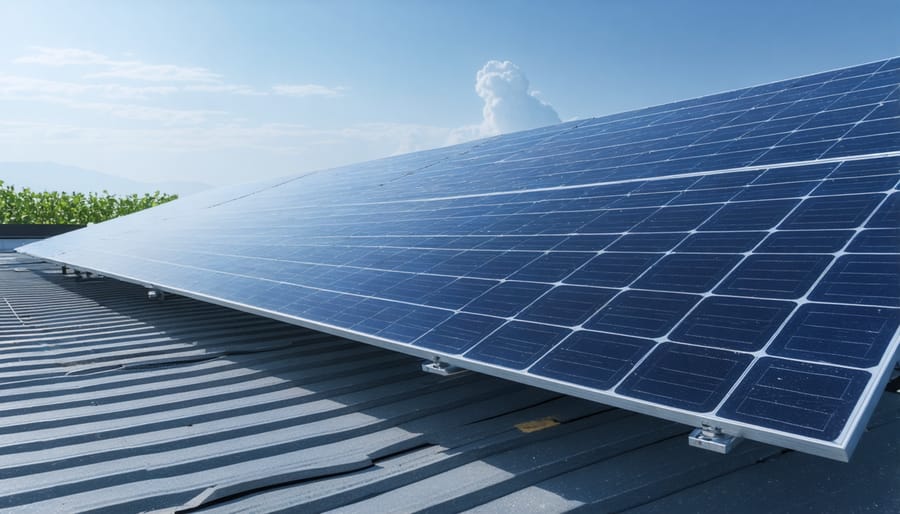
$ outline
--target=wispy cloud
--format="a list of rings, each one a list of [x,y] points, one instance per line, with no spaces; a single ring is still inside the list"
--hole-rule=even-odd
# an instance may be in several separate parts
[[[197,125],[205,123],[213,117],[227,115],[224,111],[164,108],[144,105],[100,102],[79,102],[65,101],[61,103],[73,109],[88,110],[103,112],[118,118],[137,121],[156,122],[165,125]]]
[[[257,90],[249,86],[244,85],[219,83],[221,84],[194,84],[182,86],[179,90],[190,92],[215,93],[223,93],[250,96],[264,96],[269,93]]]
[[[14,62],[22,64],[36,64],[48,66],[92,65],[106,68],[102,71],[89,73],[84,78],[116,78],[140,81],[161,82],[213,83],[222,81],[222,76],[203,67],[189,67],[170,64],[151,64],[136,60],[118,60],[99,53],[73,48],[57,48],[35,47],[35,53],[17,58]]]
[[[278,95],[297,97],[307,97],[316,96],[333,98],[334,97],[342,96],[348,88],[341,86],[331,87],[315,84],[280,84],[272,87],[272,92]]]
[[[213,83],[221,81],[222,76],[204,68],[194,68],[172,65],[157,65],[147,64],[135,61],[131,62],[122,61],[111,65],[109,70],[85,75],[85,78],[115,78],[139,81],[160,82]]]
[[[84,65],[109,64],[112,61],[107,56],[97,53],[80,49],[68,48],[59,48],[33,47],[35,53],[17,58],[12,62],[24,64],[37,64],[49,66]]]
[[[26,99],[33,96],[54,95],[69,97],[92,94],[115,99],[143,99],[157,95],[170,94],[178,91],[178,87],[165,85],[151,86],[133,86],[118,84],[94,84],[52,80],[10,75],[0,75],[0,96],[10,97],[14,95],[18,98]]]

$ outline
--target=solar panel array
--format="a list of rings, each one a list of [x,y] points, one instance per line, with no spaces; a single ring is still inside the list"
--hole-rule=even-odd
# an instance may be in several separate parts
[[[382,346],[697,426],[704,423],[744,436],[837,459],[847,459],[897,359],[900,319],[900,58],[599,118],[574,122],[253,185],[216,190],[24,247],[20,251],[53,261],[270,316]]]

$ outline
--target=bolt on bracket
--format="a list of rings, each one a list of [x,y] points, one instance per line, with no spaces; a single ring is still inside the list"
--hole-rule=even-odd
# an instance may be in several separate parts
[[[426,361],[421,364],[422,371],[443,376],[447,376],[454,375],[468,371],[466,369],[440,361],[440,356],[435,356],[432,361]]]
[[[722,454],[727,454],[743,440],[743,438],[726,434],[719,428],[703,423],[700,428],[694,429],[688,437],[689,446],[700,448]]]

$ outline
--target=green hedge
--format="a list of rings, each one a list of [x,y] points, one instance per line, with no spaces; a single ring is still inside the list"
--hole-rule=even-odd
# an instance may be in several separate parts
[[[0,223],[7,224],[79,224],[96,223],[135,212],[176,199],[177,195],[164,194],[157,191],[151,194],[118,196],[106,192],[89,194],[56,192],[37,192],[26,188],[18,190],[13,186],[4,185],[0,180]]]

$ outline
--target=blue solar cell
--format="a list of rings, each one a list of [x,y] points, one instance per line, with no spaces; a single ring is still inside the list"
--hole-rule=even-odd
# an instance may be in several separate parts
[[[474,360],[512,369],[523,369],[529,366],[569,334],[570,330],[564,328],[516,321],[507,324],[494,332],[481,342],[468,351],[465,356]]]
[[[767,185],[751,186],[746,188],[733,198],[734,201],[769,200],[772,199],[785,199],[802,197],[807,194],[821,183],[817,181],[809,181],[805,182],[793,182]]]
[[[696,164],[695,169],[698,171],[708,171],[735,168],[739,168],[751,165],[762,155],[767,151],[764,149],[750,150],[719,154],[703,158]]]
[[[887,158],[869,159],[854,161],[846,161],[840,164],[839,168],[832,173],[829,178],[839,178],[860,177],[874,175],[897,174],[900,170],[900,158],[896,157],[889,157]]]
[[[601,390],[609,389],[616,385],[655,344],[652,340],[588,331],[576,331],[530,368],[530,373]]]
[[[699,179],[691,177],[688,178],[683,178],[663,180],[653,180],[645,182],[634,192],[646,193],[659,192],[679,192],[684,190]]]
[[[712,296],[704,299],[675,329],[669,337],[675,341],[738,351],[751,352],[758,351],[765,345],[795,307],[795,303],[783,301]]]
[[[804,200],[797,208],[778,228],[785,230],[826,229],[856,228],[862,225],[883,198],[883,194],[862,194],[856,195],[829,197],[818,197]]]
[[[370,271],[355,275],[358,281],[355,287],[357,291],[370,296],[374,295],[395,300],[419,302],[433,291],[444,287],[454,282],[455,278],[430,275],[388,274],[380,274]]]
[[[799,202],[798,200],[773,200],[771,201],[762,201],[735,203],[726,205],[708,221],[700,227],[700,230],[709,231],[754,230],[767,230],[776,226]]]
[[[860,231],[847,248],[847,252],[864,253],[897,253],[900,248],[900,228],[892,229],[871,229]]]
[[[894,132],[894,133],[852,138],[847,138],[839,141],[820,157],[824,159],[873,153],[888,152],[900,150],[900,132]]]
[[[814,196],[877,192],[887,191],[894,187],[900,177],[900,175],[894,174],[892,175],[879,175],[873,176],[824,180],[810,195]]]
[[[861,84],[857,87],[860,89],[865,89],[878,87],[887,84],[896,85],[897,81],[897,73],[887,72],[882,72],[873,74]]]
[[[894,193],[889,196],[873,215],[866,225],[869,228],[895,228],[900,226],[900,193]]]
[[[561,234],[563,235],[580,232],[581,228],[594,217],[595,212],[589,211],[580,211],[571,213],[560,213],[544,214],[522,227],[517,232],[527,234]]]
[[[571,326],[577,326],[594,314],[616,294],[618,290],[602,288],[574,286],[560,286],[553,289],[535,302],[517,317],[521,319],[552,324]]]
[[[828,140],[826,141],[816,141],[809,143],[798,144],[787,146],[778,146],[768,151],[758,159],[753,161],[753,165],[763,165],[784,162],[794,162],[799,161],[814,160],[820,157],[825,152],[834,147],[835,140]]]
[[[900,309],[808,303],[801,306],[772,344],[767,350],[768,354],[790,358],[864,368],[875,366],[880,362],[900,323]]]
[[[707,412],[715,408],[754,358],[747,354],[715,349],[670,343],[663,343],[658,346],[622,383],[615,391],[619,394],[690,411]]]
[[[389,306],[355,326],[354,328],[363,330],[384,338],[405,343],[411,343],[436,326],[451,316],[450,312],[442,310],[419,307],[411,309],[404,305],[397,304]],[[377,325],[373,326],[374,321]]]
[[[677,205],[700,204],[710,203],[717,204],[731,200],[736,195],[742,190],[733,186],[732,188],[707,189],[692,191],[686,191],[671,201],[669,205],[673,206]]]
[[[834,265],[821,280],[819,284],[809,296],[812,300],[825,302],[890,306],[895,307],[900,306],[900,259],[895,255],[866,255],[846,255],[838,258]]]
[[[827,441],[835,440],[841,433],[871,375],[864,371],[766,357],[760,359],[741,382],[717,414],[722,417]]]
[[[832,253],[840,251],[855,232],[851,230],[811,230],[809,231],[779,231],[771,233],[754,251],[758,253]]]
[[[893,118],[888,118],[869,121],[868,119],[855,125],[853,129],[848,133],[846,137],[850,138],[900,132],[900,120]]]
[[[760,254],[747,257],[722,283],[716,290],[717,294],[755,297],[760,298],[778,298],[791,299],[800,298],[805,295],[829,264],[833,257],[829,255],[810,254],[806,255],[769,255]]]
[[[406,297],[395,297],[395,299],[412,302],[417,301],[430,306],[452,309],[457,309],[483,294],[496,285],[497,281],[460,278],[440,288],[435,288],[428,291],[417,291],[413,294]]]
[[[790,146],[794,145],[815,143],[825,141],[835,141],[845,135],[853,126],[851,123],[844,125],[840,125],[812,128],[798,131],[787,135],[783,140],[779,142],[779,145]]]
[[[701,232],[690,235],[683,243],[676,247],[676,251],[681,252],[726,253],[742,253],[752,249],[769,233],[765,232],[751,232]]]
[[[739,138],[748,132],[753,128],[753,125],[741,125],[737,126],[726,126],[712,131],[698,140],[698,144],[703,144],[715,142],[724,142]]]
[[[718,204],[683,206],[675,207],[663,207],[632,229],[635,232],[679,232],[693,230],[715,213],[722,206]]]
[[[514,280],[545,282],[554,283],[562,279],[570,274],[594,256],[588,253],[558,252],[550,252],[536,259],[514,274],[510,278]]]
[[[720,254],[673,254],[667,256],[652,268],[632,286],[636,288],[667,291],[699,293],[710,291],[742,258],[738,255]]]
[[[679,232],[671,233],[650,233],[628,234],[623,236],[607,248],[608,251],[627,252],[666,252],[673,248],[687,236],[687,233]]]
[[[585,234],[569,236],[554,247],[554,250],[563,251],[587,251],[596,252],[605,248],[619,237],[618,235],[596,234]]]
[[[497,285],[462,308],[466,311],[503,317],[513,316],[552,287],[550,285],[521,282],[504,282]]]
[[[751,171],[747,172],[739,172],[705,175],[688,189],[692,190],[718,188],[737,186],[744,186],[751,183],[761,175],[764,171]]]
[[[697,295],[631,290],[619,295],[585,324],[588,329],[653,338],[666,335],[701,298]]]
[[[888,102],[875,109],[874,111],[867,116],[866,120],[871,120],[900,117],[900,105],[896,102]]]
[[[818,114],[814,116],[801,127],[805,129],[827,126],[843,125],[850,123],[854,123],[862,119],[873,110],[873,106],[869,105],[863,105],[870,101],[860,97],[847,97],[837,101],[831,106],[831,110]],[[883,97],[886,93],[881,93],[877,96]]]
[[[844,117],[849,117],[849,114],[843,114],[846,111],[852,108],[857,116],[856,121],[862,120],[871,114],[880,102],[885,101],[890,101],[891,97],[891,92],[897,89],[893,86],[882,86],[855,91],[852,91],[838,98],[834,103],[830,105],[831,109],[841,113]]]
[[[633,194],[620,198],[609,205],[610,208],[622,208],[643,207],[654,206],[658,207],[664,205],[679,194],[675,192],[663,192],[661,193]]]
[[[663,255],[650,253],[603,253],[596,256],[583,267],[565,280],[567,283],[574,284],[613,287],[625,287],[631,283]]]
[[[504,279],[516,272],[539,256],[539,253],[531,252],[509,251],[500,254],[486,261],[480,266],[467,274],[471,277],[494,279]]]
[[[502,325],[504,321],[498,318],[465,313],[457,313],[442,323],[438,324],[431,330],[414,342],[415,345],[451,354],[459,354],[464,352]]]
[[[824,178],[830,174],[841,163],[828,163],[803,166],[796,166],[768,169],[751,184],[755,185],[759,185],[817,180]]]
[[[651,214],[657,210],[654,208],[634,208],[636,209],[613,210],[609,210],[602,213],[593,220],[585,225],[581,230],[586,233],[614,233],[625,232],[631,229]]]

